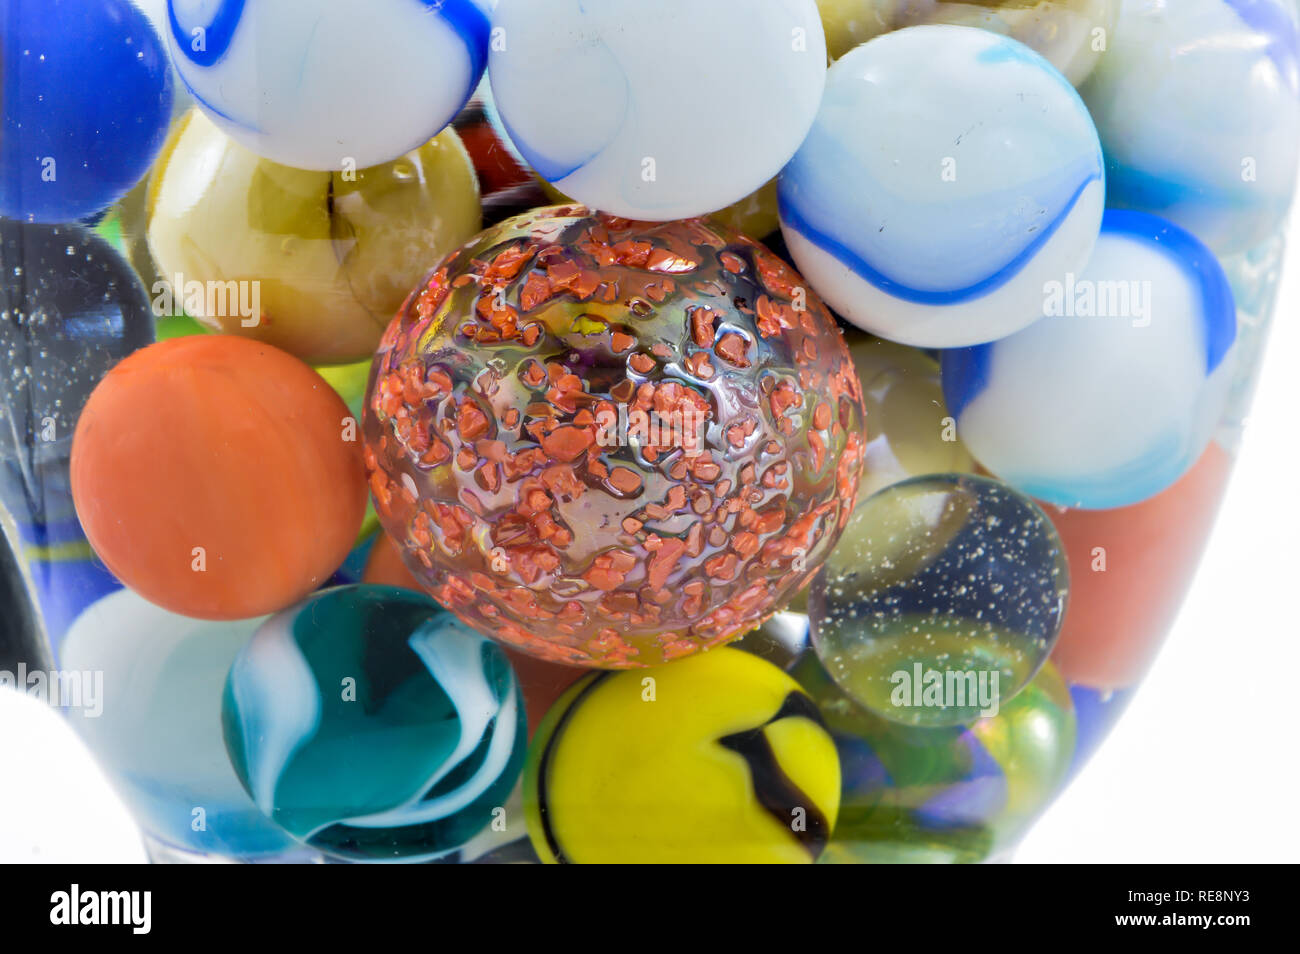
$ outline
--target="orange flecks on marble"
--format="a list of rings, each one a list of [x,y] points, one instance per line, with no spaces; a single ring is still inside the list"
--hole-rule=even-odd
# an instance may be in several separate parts
[[[503,223],[446,260],[388,328],[377,362],[366,422],[373,493],[380,518],[408,550],[407,562],[428,590],[480,631],[547,660],[612,667],[655,664],[739,635],[805,584],[840,532],[856,494],[865,431],[860,389],[845,345],[829,314],[797,275],[755,242],[710,222],[635,223],[574,208],[539,210]],[[611,420],[627,431],[607,441]]]

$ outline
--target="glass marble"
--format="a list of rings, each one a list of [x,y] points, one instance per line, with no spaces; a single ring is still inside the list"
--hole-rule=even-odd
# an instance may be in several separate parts
[[[1180,0],[1172,4],[1124,0],[1113,42],[1096,73],[1081,90],[1094,117],[1106,154],[1109,205],[1159,214],[1191,232],[1221,256],[1242,251],[1261,242],[1282,223],[1295,188],[1295,171],[1300,154],[1300,38],[1294,5],[1282,0]]]
[[[428,860],[455,850],[488,826],[509,795],[522,769],[526,740],[523,706],[515,676],[500,648],[469,630],[425,595],[390,587],[363,585],[325,590],[263,623],[232,663],[221,710],[225,741],[235,772],[261,811],[295,838],[330,855],[354,861]]]
[[[489,71],[497,106],[510,138],[533,169],[567,195],[603,212],[647,220],[669,220],[707,214],[739,201],[775,176],[798,148],[814,118],[826,79],[826,55],[823,31],[814,0],[712,0],[707,4],[688,0],[606,0],[597,6],[576,0],[498,0],[492,22],[505,41],[491,49]]]
[[[1049,662],[1025,688],[995,715],[951,727],[927,728],[899,725],[864,709],[838,687],[812,653],[806,653],[791,671],[818,706],[838,750],[843,777],[839,820],[821,863],[972,863],[1002,860],[1065,784],[1076,750],[1078,724],[1071,693]]]
[[[436,859],[436,863],[505,864],[541,864],[528,836],[523,802],[521,777],[520,783],[515,785],[498,813],[494,816],[492,824],[471,839],[456,852]]]
[[[422,586],[484,634],[551,661],[616,668],[654,664],[727,641],[762,621],[803,586],[829,551],[847,519],[861,472],[862,402],[851,360],[830,314],[790,268],[753,240],[701,219],[656,225],[596,216],[581,207],[558,207],[506,220],[439,264],[416,289],[385,335],[374,365],[365,418],[367,458],[377,512]]]
[[[1240,443],[1252,404],[1274,319],[1287,248],[1287,237],[1284,229],[1279,229],[1258,245],[1244,252],[1220,258],[1233,293],[1237,311],[1237,357],[1223,417],[1215,439],[1228,450],[1235,452]]]
[[[51,226],[0,220],[0,500],[20,523],[38,526],[75,524],[69,485],[69,464],[74,428],[92,390],[109,370],[126,355],[154,341],[154,325],[149,299],[131,267],[101,238],[76,225]]]
[[[1044,283],[1085,266],[1099,232],[1105,194],[1102,152],[1092,120],[1075,90],[1048,61],[1017,41],[968,26],[919,26],[877,37],[837,61],[829,71],[825,96],[812,130],[779,179],[781,229],[795,264],[829,305],[851,323],[882,337],[913,346],[949,348],[991,341],[1026,327],[1041,316]]]
[[[587,673],[588,669],[551,663],[503,646],[503,651],[509,660],[521,687],[528,719],[528,730],[531,738],[543,716],[572,683]],[[387,533],[380,533],[375,541],[364,569],[362,582],[407,588],[419,592],[424,591],[403,561],[400,552]]]
[[[50,644],[33,582],[22,553],[22,547],[17,528],[7,510],[0,505],[0,605],[6,609],[0,616],[0,671],[14,673],[19,663],[25,663],[29,669],[50,669]]]
[[[1069,573],[1061,541],[1044,512],[1026,497],[995,481],[971,475],[934,475],[904,480],[860,502],[840,542],[811,586],[809,608],[814,648],[830,675],[856,701],[891,722],[928,727],[962,724],[995,713],[1017,695],[1044,663],[1059,633],[1067,598]]]
[[[425,143],[447,125],[470,97],[484,70],[490,29],[485,0],[368,0],[361,15],[356,4],[322,0],[295,0],[291,3],[260,0],[168,0],[168,45],[177,71],[196,102],[224,131],[261,156],[295,168],[326,171],[365,167],[389,162]]]
[[[546,202],[539,196],[541,181],[528,167],[526,161],[510,141],[499,118],[486,76],[480,83],[469,103],[456,117],[453,127],[465,146],[477,173],[485,220],[490,224]]]
[[[122,588],[90,605],[71,626],[60,652],[60,665],[65,671],[102,674],[101,709],[68,708],[67,717],[95,755],[147,834],[174,848],[194,853],[215,853],[249,861],[296,850],[298,844],[268,820],[252,802],[233,771],[224,745],[220,715],[222,693],[229,666],[265,618],[223,622],[200,621],[171,613]]]
[[[1082,685],[1071,685],[1069,692],[1075,708],[1077,727],[1077,742],[1069,773],[1070,778],[1074,778],[1097,750],[1123,714],[1133,697],[1135,690],[1100,690]]]
[[[96,553],[117,577],[149,600],[173,612],[205,619],[240,619],[270,613],[294,603],[329,578],[351,550],[366,507],[365,476],[357,424],[337,394],[309,367],[270,346],[236,337],[200,335],[160,342],[132,354],[108,373],[93,392],[79,420],[72,447],[71,484],[77,514]]]
[[[127,192],[147,171],[165,136],[172,100],[171,70],[161,41],[148,20],[129,0],[6,0],[0,11],[0,215],[29,222],[66,223],[100,212]]]
[[[223,133],[201,112],[193,111],[180,120],[162,151],[147,196],[148,241],[162,278],[170,283],[175,311],[181,307],[211,328],[268,342],[311,363],[345,363],[369,356],[406,294],[432,262],[474,235],[481,222],[474,168],[456,134],[450,130],[392,162],[350,174],[297,170],[262,159]],[[211,287],[236,289],[242,297],[237,308],[230,297],[210,294]],[[198,281],[203,294],[190,296],[188,285]]]
[[[49,226],[0,220],[0,377],[0,502],[13,516],[13,545],[33,584],[48,644],[57,657],[61,641],[73,621],[89,604],[122,586],[95,556],[75,515],[70,479],[70,458],[75,425],[93,388],[120,359],[153,341],[155,326],[146,292],[124,259],[99,236],[77,225]]]
[[[57,661],[63,639],[75,621],[87,607],[101,598],[122,588],[122,584],[95,555],[79,524],[74,520],[53,524],[15,523],[14,544],[31,578],[49,646]]]
[[[530,748],[524,776],[524,805],[529,834],[540,858],[551,863],[809,863],[819,856],[836,825],[842,779],[835,747],[812,700],[788,674],[756,656],[725,647],[646,672],[594,673],[572,687],[548,714]]]
[[[943,388],[962,439],[980,464],[1025,493],[1061,506],[1103,509],[1139,503],[1170,486],[1199,459],[1222,417],[1235,362],[1236,312],[1229,283],[1213,254],[1192,235],[1158,217],[1130,211],[1109,210],[1094,255],[1080,275],[1066,274],[1044,293],[1048,317],[1017,334],[988,345],[943,353]]]
[[[736,648],[760,657],[786,670],[811,646],[809,622],[806,612],[787,606],[785,610],[779,611],[758,627],[750,631],[730,645]]]
[[[1138,504],[1103,511],[1045,507],[1062,540],[1071,569],[1071,599],[1052,656],[1065,678],[1101,690],[1121,690],[1135,686],[1149,667],[1176,618],[1208,540],[1231,471],[1231,457],[1212,441],[1196,464],[1171,487]]]
[[[959,438],[943,398],[938,361],[927,352],[859,334],[847,335],[851,357],[863,389],[868,435],[859,495],[862,499],[901,480],[928,474],[973,472],[975,464]]]
[[[1040,53],[1077,86],[1092,72],[1105,51],[1119,14],[1120,0],[817,0],[826,33],[828,50],[832,58],[840,58],[856,46],[883,33],[915,25],[946,24],[976,27],[1010,36]]]
[[[774,178],[754,192],[735,203],[708,215],[709,219],[756,239],[766,239],[779,228],[779,217],[777,205],[777,180]],[[552,202],[558,204],[572,204],[574,200],[543,180],[539,180],[542,188]]]

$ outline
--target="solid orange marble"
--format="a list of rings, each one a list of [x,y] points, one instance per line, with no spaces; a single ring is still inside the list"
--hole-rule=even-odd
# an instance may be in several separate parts
[[[1107,691],[1134,686],[1151,663],[1175,618],[1198,565],[1218,511],[1231,467],[1232,458],[1213,441],[1195,466],[1169,489],[1137,505],[1107,510],[1067,510],[1044,504],[1065,545],[1070,568],[1070,596],[1062,630],[1051,658],[1069,682]]]
[[[529,735],[533,734],[544,715],[569,686],[592,670],[544,661],[506,646],[501,646],[511,663],[524,695]],[[373,545],[363,573],[362,582],[402,587],[422,592],[418,583],[403,562],[396,546],[386,533],[380,531]]]
[[[290,605],[326,581],[347,556],[365,513],[366,485],[357,427],[341,398],[316,372],[295,358],[268,345],[239,337],[200,335],[159,342],[131,355],[109,372],[90,397],[74,435],[71,470],[73,496],[79,518],[94,550],[115,575],[150,601],[179,614],[206,619],[239,619],[271,613]]]

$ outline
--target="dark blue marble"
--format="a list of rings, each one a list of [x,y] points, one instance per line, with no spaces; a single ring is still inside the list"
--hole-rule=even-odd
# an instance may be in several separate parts
[[[147,171],[162,144],[170,118],[172,99],[170,63],[161,41],[146,16],[128,0],[6,0],[0,7],[0,107],[3,113],[3,134],[0,138],[0,216],[31,222],[71,222],[97,213],[124,195]]]

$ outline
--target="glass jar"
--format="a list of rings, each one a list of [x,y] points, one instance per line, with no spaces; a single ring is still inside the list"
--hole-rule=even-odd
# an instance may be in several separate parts
[[[64,709],[134,814],[155,862],[990,862],[1004,859],[1102,742],[1169,634],[1223,495],[1268,338],[1300,148],[1297,12],[1291,0],[916,0],[736,0],[651,16],[629,1],[597,11],[463,0],[422,18],[390,0],[361,25],[322,2],[318,30],[267,6],[224,18],[185,0],[16,0],[0,13],[6,87],[0,182],[0,595],[0,676]]]

